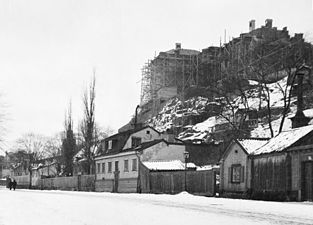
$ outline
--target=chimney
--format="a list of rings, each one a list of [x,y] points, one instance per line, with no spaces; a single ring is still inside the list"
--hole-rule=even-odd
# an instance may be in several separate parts
[[[249,23],[249,32],[253,31],[254,29],[255,31],[255,20],[250,20]]]
[[[304,115],[303,110],[303,78],[305,75],[309,75],[310,71],[310,68],[304,65],[299,68],[300,69],[296,72],[295,76],[297,76],[297,111],[295,116],[291,118],[292,122],[292,128],[296,128],[304,126],[307,126],[310,120],[310,118],[308,118]]]
[[[178,50],[182,49],[181,48],[181,43],[176,43],[175,45],[175,49]]]
[[[298,40],[302,40],[303,38],[303,33],[295,33],[294,36],[295,39]]]
[[[271,19],[266,19],[265,22],[265,27],[269,28],[273,28],[272,27],[273,20]]]

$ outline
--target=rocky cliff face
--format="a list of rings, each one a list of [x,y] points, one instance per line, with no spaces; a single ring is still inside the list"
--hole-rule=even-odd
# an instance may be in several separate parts
[[[231,103],[227,103],[224,98],[214,98],[213,101],[206,97],[196,96],[189,98],[183,101],[176,97],[170,99],[161,103],[159,111],[154,116],[147,106],[139,115],[140,121],[152,126],[161,132],[172,134],[178,139],[182,141],[193,142],[220,142],[230,136],[229,130],[233,130],[237,131],[234,126],[242,116],[242,111],[245,115],[244,119],[245,126],[242,134],[246,137],[270,137],[268,118],[267,102],[264,96],[260,95],[259,86],[257,82],[249,81],[249,86],[245,91],[246,98],[244,102],[242,96],[233,97]],[[270,105],[272,116],[272,126],[275,134],[277,134],[282,117],[282,112],[284,108],[284,100],[283,90],[288,90],[291,88],[287,84],[287,79],[286,77],[276,82],[267,85],[270,95]],[[283,126],[283,130],[287,130],[291,128],[291,123],[289,117],[293,115],[296,111],[296,98],[294,94],[291,99],[291,104]],[[310,102],[312,102],[312,89],[309,88],[306,92],[305,98],[307,99],[305,109],[307,114],[313,118],[313,108]],[[229,117],[233,114],[233,117]]]

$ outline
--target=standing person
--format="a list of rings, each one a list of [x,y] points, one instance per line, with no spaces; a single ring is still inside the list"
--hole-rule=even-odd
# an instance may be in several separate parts
[[[11,190],[13,186],[13,178],[10,178],[9,185],[9,189]]]
[[[14,179],[13,178],[12,186],[14,191],[15,191],[17,184],[16,180]]]

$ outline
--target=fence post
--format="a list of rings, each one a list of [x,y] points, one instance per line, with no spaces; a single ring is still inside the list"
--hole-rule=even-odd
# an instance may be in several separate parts
[[[77,176],[77,190],[80,191],[81,189],[81,172],[79,172]]]

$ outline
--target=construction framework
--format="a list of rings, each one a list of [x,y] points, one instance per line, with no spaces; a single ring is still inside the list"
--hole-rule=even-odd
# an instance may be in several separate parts
[[[142,105],[152,100],[153,101],[159,98],[158,92],[163,88],[170,87],[177,88],[177,95],[184,93],[184,90],[189,87],[194,85],[198,85],[199,79],[199,52],[194,50],[179,49],[175,49],[167,52],[162,52],[156,57],[152,60],[150,60],[146,63],[142,69],[141,92],[141,105]]]

